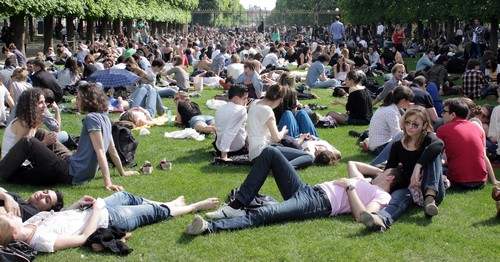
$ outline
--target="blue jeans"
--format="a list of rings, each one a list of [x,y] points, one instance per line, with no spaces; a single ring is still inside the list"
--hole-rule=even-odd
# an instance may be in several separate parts
[[[164,112],[163,104],[162,103],[161,98],[158,94],[157,90],[153,86],[149,85],[141,85],[131,94],[131,98],[130,107],[141,107],[145,109],[150,113],[152,117],[156,117],[157,114],[162,115]]]
[[[311,135],[318,137],[318,135],[314,125],[306,110],[305,109],[301,109],[294,114],[292,111],[288,110],[284,111],[279,121],[278,126],[280,130],[286,125],[288,129],[288,135],[292,137],[297,138],[302,134],[308,133]]]
[[[148,201],[140,197],[135,196],[127,192],[117,192],[108,197],[104,198],[104,202],[109,213],[109,226],[113,226],[125,231],[129,232],[141,226],[150,224],[167,219],[171,217],[169,208],[164,205],[160,205]]]
[[[279,222],[293,220],[301,220],[314,218],[327,217],[331,214],[331,208],[330,203],[325,193],[317,187],[312,187],[302,182],[295,170],[277,148],[271,147],[267,147],[255,161],[249,174],[244,181],[236,195],[236,199],[246,206],[252,201],[264,183],[268,176],[268,172],[272,170],[275,181],[280,191],[284,201],[278,204],[265,206],[248,212],[245,216],[211,221],[210,220],[208,228],[209,232],[214,232],[224,230],[230,230],[247,228]]]
[[[164,87],[157,90],[158,95],[162,98],[172,98],[176,95],[179,90],[179,88],[175,86],[171,86],[167,87]]]
[[[403,215],[410,206],[413,200],[407,187],[393,191],[389,204],[377,213],[382,219],[386,227],[390,227],[401,215]],[[442,168],[442,159],[440,154],[433,162],[423,167],[423,178],[421,190],[425,198],[425,193],[427,189],[431,189],[438,193],[435,199],[437,204],[441,203],[445,195],[445,190],[442,178],[443,171]]]
[[[204,126],[210,125],[214,123],[214,118],[213,116],[205,115],[196,115],[198,116],[193,116],[189,121],[189,125],[191,128],[195,128],[196,125],[201,124],[206,125]]]
[[[403,133],[399,133],[388,143],[384,145],[382,150],[379,150],[379,151],[376,157],[370,164],[375,166],[381,164],[385,162],[389,159],[390,153],[391,148],[394,143],[401,140],[403,136]]]
[[[292,167],[296,169],[303,168],[307,167],[313,164],[314,160],[314,157],[308,153],[302,150],[294,148],[282,146],[272,146],[274,147],[280,151],[283,156],[287,159],[292,166]]]
[[[324,88],[337,87],[341,85],[341,83],[339,80],[335,79],[328,79],[324,81],[319,80],[315,82],[312,86],[309,87],[313,88]]]
[[[61,131],[57,132],[57,138],[58,142],[62,143],[62,144],[66,143],[69,139],[69,134],[65,131]]]

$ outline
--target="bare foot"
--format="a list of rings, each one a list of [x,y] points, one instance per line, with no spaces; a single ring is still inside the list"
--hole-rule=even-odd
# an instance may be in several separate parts
[[[199,211],[206,210],[214,209],[219,206],[219,202],[220,203],[218,198],[208,198],[204,200],[193,204],[195,207],[195,211]]]
[[[166,202],[165,205],[170,206],[175,206],[179,207],[186,206],[185,199],[185,197],[183,196],[179,196],[179,197],[173,200],[174,201]]]

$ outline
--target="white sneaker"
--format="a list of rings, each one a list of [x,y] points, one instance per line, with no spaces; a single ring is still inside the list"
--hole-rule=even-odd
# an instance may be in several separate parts
[[[239,209],[235,209],[226,204],[224,204],[224,205],[215,211],[206,213],[206,217],[211,219],[215,219],[230,218],[234,217],[245,216],[246,212],[243,210]]]
[[[208,222],[198,215],[195,215],[195,216],[191,224],[187,226],[186,233],[190,235],[199,235],[207,231],[208,229]]]

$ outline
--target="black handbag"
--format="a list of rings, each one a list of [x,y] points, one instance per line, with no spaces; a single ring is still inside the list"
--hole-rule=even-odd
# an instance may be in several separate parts
[[[0,262],[27,262],[34,261],[37,253],[33,248],[26,243],[22,241],[15,241],[5,246],[0,246]]]

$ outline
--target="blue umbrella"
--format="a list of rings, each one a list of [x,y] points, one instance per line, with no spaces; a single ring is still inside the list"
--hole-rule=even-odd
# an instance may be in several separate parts
[[[124,69],[107,69],[105,70],[100,70],[95,72],[89,76],[87,80],[93,82],[97,82],[101,83],[105,87],[110,88],[124,86],[128,86],[132,85],[136,83],[140,77],[135,74]]]

